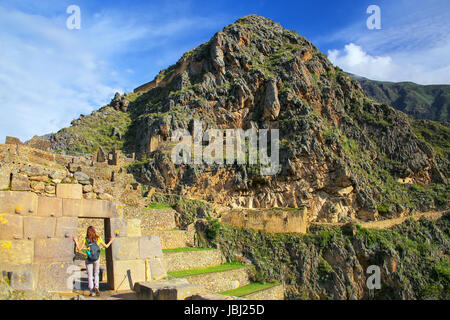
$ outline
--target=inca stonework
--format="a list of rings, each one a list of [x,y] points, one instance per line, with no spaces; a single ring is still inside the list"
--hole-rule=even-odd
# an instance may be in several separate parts
[[[70,291],[68,268],[84,263],[74,258],[73,235],[84,238],[88,225],[101,230],[102,238],[117,237],[112,245],[100,259],[110,290],[127,291],[135,298],[154,300],[185,299],[448,299],[449,213],[449,130],[447,124],[412,119],[383,101],[372,100],[364,90],[368,84],[336,67],[307,39],[271,20],[257,15],[249,15],[218,31],[210,40],[187,52],[172,66],[160,72],[153,80],[126,94],[116,93],[108,105],[72,121],[71,126],[54,133],[25,142],[10,136],[0,147],[0,271],[5,271],[12,288],[20,290],[44,289],[53,292]],[[228,130],[279,130],[279,171],[274,175],[261,175],[262,163],[218,163],[173,162],[171,156],[180,130],[190,137],[195,135],[195,120],[200,120],[202,133],[209,129]],[[383,290],[373,291],[367,287],[367,267],[379,265]],[[211,146],[206,133],[200,146],[205,149]]]
[[[157,280],[166,277],[166,273],[164,265],[161,244],[158,236],[140,237],[140,231],[134,234],[128,234],[127,220],[123,218],[123,205],[114,201],[102,200],[88,200],[82,198],[82,191],[78,184],[57,184],[55,198],[39,196],[32,192],[0,191],[0,266],[1,271],[12,272],[14,280],[19,277],[24,280],[15,288],[31,290],[37,288],[50,291],[63,292],[72,290],[70,279],[70,267],[74,262],[74,245],[72,237],[77,235],[78,223],[78,218],[90,218],[103,219],[105,228],[105,239],[113,235],[117,238],[114,246],[106,251],[107,276],[109,289],[118,290],[133,289],[134,283],[141,281]]]

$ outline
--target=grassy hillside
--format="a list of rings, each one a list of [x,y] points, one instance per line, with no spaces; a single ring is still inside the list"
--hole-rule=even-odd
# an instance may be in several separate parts
[[[438,121],[450,121],[450,114],[449,110],[450,100],[450,85],[421,85],[410,82],[398,82],[400,83],[375,81],[357,77],[363,89],[368,96],[379,102],[388,104],[412,116],[416,119],[424,119]]]

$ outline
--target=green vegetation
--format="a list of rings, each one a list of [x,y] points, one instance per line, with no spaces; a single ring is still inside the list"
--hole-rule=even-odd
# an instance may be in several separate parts
[[[230,262],[221,265],[204,268],[187,270],[175,271],[168,272],[168,276],[172,278],[180,278],[210,273],[219,272],[231,270],[238,269],[245,267],[245,265],[239,262]]]
[[[62,129],[55,136],[65,136],[68,140],[66,144],[67,148],[66,151],[85,153],[92,153],[97,151],[100,146],[107,150],[115,149],[122,150],[124,143],[124,139],[119,139],[118,135],[113,135],[113,131],[115,130],[124,136],[128,130],[131,123],[130,113],[117,111],[113,107],[105,106],[91,115],[87,115],[79,120],[77,125]]]
[[[214,250],[214,248],[210,248],[192,247],[186,247],[184,248],[179,248],[165,249],[161,250],[165,253],[171,253],[184,252],[199,251],[203,251]]]
[[[410,115],[416,119],[425,119],[437,121],[450,121],[450,114],[449,110],[450,98],[450,85],[421,85],[409,82],[403,82],[397,83],[376,81],[365,79],[358,79],[367,95],[377,101],[383,103],[391,105],[397,109],[402,111]]]
[[[173,208],[168,204],[166,203],[154,202],[153,202],[146,208],[151,209],[169,209]]]
[[[411,121],[411,125],[413,130],[417,137],[431,146],[437,155],[441,157],[447,161],[450,161],[450,127],[440,123],[432,121],[426,121],[423,120],[419,121]]]
[[[166,207],[170,207],[174,209],[179,213],[180,223],[182,226],[186,226],[194,222],[195,218],[206,218],[210,213],[213,207],[208,203],[201,200],[191,199],[187,199],[178,195],[174,194],[167,195],[159,193],[155,193],[152,197],[152,203],[155,202],[162,206]]]
[[[348,281],[359,281],[345,273],[372,265],[385,266],[394,270],[382,277],[382,290],[374,292],[376,299],[429,299],[450,299],[450,266],[448,258],[444,253],[448,251],[450,215],[447,215],[436,221],[421,219],[417,221],[411,219],[402,224],[391,229],[367,229],[357,225],[353,232],[348,232],[347,227],[332,227],[312,226],[308,234],[271,234],[253,230],[222,225],[216,241],[229,261],[234,258],[234,252],[239,252],[254,264],[256,281],[262,282],[286,282],[288,298],[299,299],[319,297],[335,299],[340,298],[359,299],[361,294],[355,286],[367,290],[364,283],[357,284]],[[351,269],[343,268],[343,264]],[[365,276],[360,281],[365,282]],[[341,293],[338,288],[344,288]],[[342,280],[346,281],[342,287]]]
[[[208,229],[207,229],[205,234],[206,234],[207,239],[213,243],[215,243],[216,240],[219,234],[221,229],[221,225],[219,221],[216,219],[210,219],[208,216],[207,221],[209,222]]]
[[[252,293],[270,288],[281,284],[277,282],[271,283],[260,283],[256,282],[239,288],[226,291],[220,293],[220,294],[228,296],[241,297]]]

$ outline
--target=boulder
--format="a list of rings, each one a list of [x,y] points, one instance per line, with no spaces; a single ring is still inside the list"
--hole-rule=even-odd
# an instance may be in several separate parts
[[[74,176],[80,184],[85,185],[87,185],[91,183],[90,181],[90,177],[85,173],[80,171],[78,171],[74,173]]]

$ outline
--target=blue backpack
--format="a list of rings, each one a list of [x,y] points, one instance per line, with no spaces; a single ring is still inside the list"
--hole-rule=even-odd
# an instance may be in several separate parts
[[[87,253],[89,262],[90,261],[96,261],[99,259],[100,253],[100,249],[97,243],[98,242],[93,242],[87,241],[88,243],[88,248]]]

